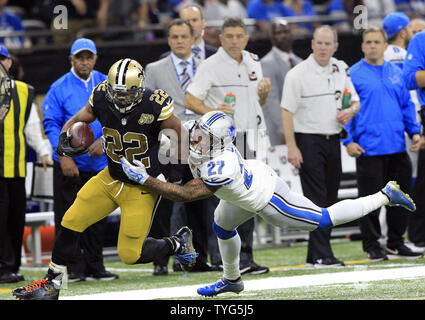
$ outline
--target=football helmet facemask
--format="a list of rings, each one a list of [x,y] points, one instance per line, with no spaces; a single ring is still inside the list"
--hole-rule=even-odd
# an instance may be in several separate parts
[[[126,59],[122,59],[113,64],[109,70],[107,80],[107,97],[109,100],[120,113],[125,114],[133,110],[134,106],[141,101],[145,89],[144,85],[145,77],[145,73],[143,68],[137,61],[127,58]]]
[[[228,115],[222,112],[216,111],[212,111],[203,115],[200,119],[195,121],[189,131],[189,136],[190,142],[189,147],[190,157],[194,162],[199,163],[209,160],[222,154],[226,147],[231,146],[236,136],[236,132],[232,118]]]

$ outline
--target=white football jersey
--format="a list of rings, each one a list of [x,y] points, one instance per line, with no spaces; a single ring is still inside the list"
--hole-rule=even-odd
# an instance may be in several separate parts
[[[221,187],[214,193],[218,198],[225,200],[250,212],[257,212],[263,209],[267,205],[271,198],[275,188],[277,175],[271,168],[261,161],[255,160],[244,160],[238,151],[235,147],[228,147],[221,155],[199,165],[194,165],[189,156],[189,163],[194,177],[202,179],[207,186],[214,187]]]
[[[384,53],[384,59],[393,63],[394,63],[402,69],[403,67],[404,60],[407,52],[405,49],[398,46],[393,45],[389,45]]]

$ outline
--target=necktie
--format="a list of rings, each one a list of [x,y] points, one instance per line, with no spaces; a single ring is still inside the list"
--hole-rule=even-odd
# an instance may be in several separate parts
[[[191,81],[190,74],[189,76],[188,70],[189,62],[187,61],[181,61],[180,64],[183,68],[183,70],[181,74],[179,76],[180,83],[182,90],[186,93],[187,88]]]
[[[292,69],[296,64],[295,60],[291,57],[289,57],[290,68]]]
[[[196,46],[192,48],[192,51],[196,58],[200,60],[201,59],[200,52],[201,54],[201,49],[197,46]]]

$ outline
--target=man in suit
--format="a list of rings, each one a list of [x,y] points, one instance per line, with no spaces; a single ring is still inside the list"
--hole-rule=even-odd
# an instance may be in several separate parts
[[[273,46],[271,50],[261,59],[261,63],[264,77],[271,78],[271,89],[267,101],[263,107],[263,112],[267,127],[267,131],[270,139],[271,145],[279,145],[285,143],[282,126],[280,102],[281,102],[284,80],[287,72],[295,65],[303,60],[292,52],[293,36],[290,26],[286,20],[282,19],[276,19],[271,25],[271,41]]]
[[[202,61],[217,52],[217,48],[214,47],[205,43],[205,41],[203,37],[206,24],[201,7],[195,4],[191,4],[184,7],[179,11],[179,17],[189,22],[193,29],[194,35],[194,41],[192,45],[192,50],[194,54],[196,59]],[[169,55],[171,51],[169,51],[162,54],[159,58],[163,58]]]
[[[179,11],[179,16],[183,19],[188,20],[192,27],[194,31],[194,43],[192,46],[192,50],[196,58],[202,61],[217,52],[217,48],[214,47],[205,43],[203,36],[206,23],[205,19],[204,19],[201,7],[195,4],[191,4],[183,8]]]
[[[194,31],[191,25],[187,20],[175,19],[170,24],[168,28],[168,43],[171,50],[170,54],[163,58],[146,66],[146,86],[152,88],[162,88],[174,99],[174,112],[183,122],[198,118],[196,114],[184,108],[185,90],[193,78],[200,62],[192,52],[192,45],[194,41]],[[208,252],[210,252],[212,263],[216,265],[221,264],[221,257],[218,250],[217,240],[212,230],[213,214],[219,200],[214,196],[210,198],[189,203],[179,203],[164,199],[160,203],[159,211],[153,224],[151,236],[167,236],[187,222],[189,226],[193,231],[193,241],[199,255],[192,271],[209,271],[213,269],[207,262]],[[163,168],[169,179],[175,182],[180,180],[183,184],[193,178],[187,163],[176,165],[164,165]],[[167,274],[168,258],[161,261],[154,261],[155,268],[154,275]],[[210,241],[215,241],[213,247],[209,248]],[[177,264],[173,264],[173,269],[178,272]]]

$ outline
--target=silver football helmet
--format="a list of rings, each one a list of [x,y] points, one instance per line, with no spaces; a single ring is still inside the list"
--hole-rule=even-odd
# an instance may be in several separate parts
[[[107,97],[118,111],[124,114],[128,113],[133,110],[134,106],[141,101],[145,87],[144,88],[145,75],[143,67],[137,61],[127,58],[126,59],[122,59],[113,64],[109,70],[107,78]]]
[[[191,159],[198,163],[209,160],[222,154],[226,147],[231,146],[236,137],[236,132],[233,120],[229,115],[219,111],[212,111],[205,114],[199,119],[195,121],[189,130],[189,140],[190,138],[189,150]]]

